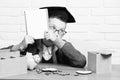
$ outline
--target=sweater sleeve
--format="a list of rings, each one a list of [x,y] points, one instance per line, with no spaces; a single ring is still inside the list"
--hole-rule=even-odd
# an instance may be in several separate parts
[[[70,63],[71,66],[83,68],[86,64],[86,57],[73,47],[73,46],[70,42],[66,42],[62,48],[60,49],[65,56],[69,59]]]
[[[36,41],[32,44],[28,44],[28,45],[23,52],[22,50],[21,53],[22,55],[26,55],[26,52],[29,52],[33,54],[31,55],[39,54],[39,51],[42,51],[42,46],[41,39],[37,39],[33,40]]]
[[[22,55],[26,55],[26,51],[27,52],[33,53],[31,54],[33,55],[37,54],[38,50],[37,51],[37,47],[35,43],[31,44],[27,44],[29,45],[22,51],[20,51],[21,56]]]

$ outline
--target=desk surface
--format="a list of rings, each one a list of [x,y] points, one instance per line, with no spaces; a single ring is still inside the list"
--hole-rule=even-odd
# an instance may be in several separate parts
[[[32,79],[47,80],[120,80],[120,65],[113,65],[112,68],[112,73],[104,74],[98,74],[94,73],[87,75],[85,75],[73,76],[77,73],[74,73],[78,70],[82,70],[83,69],[71,67],[59,65],[47,64],[41,64],[37,67],[40,68],[48,67],[57,68],[57,69],[62,71],[62,73],[70,73],[70,75],[64,76],[59,75],[55,74],[45,75],[45,73],[37,74],[36,70],[30,71],[27,72],[27,74],[23,74],[14,76],[5,77],[4,79]]]

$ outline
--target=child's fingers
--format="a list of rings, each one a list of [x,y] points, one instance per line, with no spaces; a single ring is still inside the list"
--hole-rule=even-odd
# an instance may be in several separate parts
[[[48,40],[50,36],[49,32],[48,31],[44,33],[44,37]]]

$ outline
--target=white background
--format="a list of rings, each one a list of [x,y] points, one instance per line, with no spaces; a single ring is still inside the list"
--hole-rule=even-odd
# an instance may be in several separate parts
[[[112,60],[112,64],[120,64],[120,0],[0,0],[0,46],[12,44],[16,44],[20,42],[23,38],[26,33],[24,32],[26,31],[24,17],[24,10],[28,9],[29,8],[38,8],[44,6],[52,6],[50,5],[59,6],[67,6],[75,18],[76,19],[76,23],[72,24],[68,24],[68,25],[67,29],[68,33],[65,37],[68,41],[72,42],[74,46],[84,54],[87,56],[87,51],[94,50],[102,50],[100,49],[110,50],[113,54]]]

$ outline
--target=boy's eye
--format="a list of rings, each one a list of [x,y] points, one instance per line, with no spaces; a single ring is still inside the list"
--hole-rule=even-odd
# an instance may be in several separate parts
[[[54,26],[50,26],[51,29],[55,30],[56,28]]]
[[[56,30],[56,29],[53,25],[53,29]]]
[[[60,31],[63,32],[65,31],[61,29]]]

